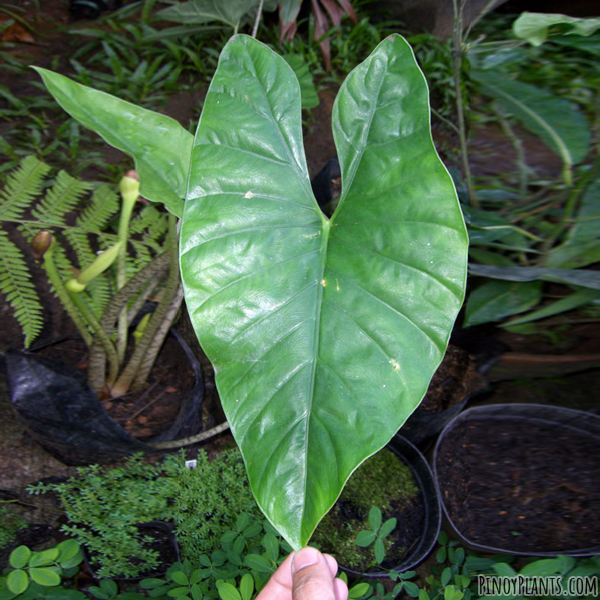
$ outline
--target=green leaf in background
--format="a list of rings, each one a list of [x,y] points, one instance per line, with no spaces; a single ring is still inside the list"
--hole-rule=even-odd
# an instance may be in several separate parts
[[[8,588],[12,593],[17,595],[22,593],[26,591],[29,586],[29,578],[26,571],[19,569],[15,569],[8,574],[6,583]]]
[[[519,572],[519,574],[527,577],[536,576],[544,576],[544,577],[566,573],[575,563],[575,559],[572,557],[557,557],[559,558],[543,559],[537,560],[524,566]],[[569,562],[565,562],[564,558]]]
[[[370,527],[373,531],[377,531],[380,527],[382,522],[382,513],[380,509],[376,506],[372,506],[369,512],[368,519]]]
[[[527,314],[522,317],[509,321],[503,324],[504,327],[510,327],[552,316],[566,312],[587,304],[596,300],[600,299],[600,291],[583,288],[542,308]]]
[[[600,54],[600,36],[596,35],[588,38],[583,38],[571,36],[555,36],[552,40],[553,43],[568,48],[572,48],[578,51],[586,52],[596,57]]]
[[[349,590],[349,598],[353,599],[357,598],[361,598],[367,594],[370,590],[370,586],[367,582],[363,582],[355,585]]]
[[[362,530],[357,533],[355,540],[356,545],[363,547],[367,547],[373,543],[377,537],[377,533],[374,531],[366,530]]]
[[[41,76],[47,88],[62,108],[81,124],[100,135],[107,143],[134,158],[141,185],[141,194],[150,201],[163,203],[172,214],[181,217],[186,188],[193,136],[172,118],[137,106],[108,94],[77,83],[66,77],[38,67],[33,67]]]
[[[254,589],[254,580],[251,574],[247,573],[241,578],[240,584],[240,592],[242,600],[251,600],[253,595]]]
[[[30,568],[29,572],[32,580],[40,585],[45,586],[56,586],[60,584],[61,580],[61,576],[55,571],[51,568],[46,568],[38,567],[36,568]]]
[[[77,558],[81,553],[80,547],[77,541],[73,539],[69,539],[61,542],[56,546],[59,551],[58,561],[62,564],[64,562],[70,561]]]
[[[374,552],[377,563],[382,563],[385,557],[385,548],[384,543],[382,539],[379,538],[375,540],[374,547]]]
[[[218,582],[217,585],[219,595],[222,600],[242,600],[241,596],[238,590],[231,583],[225,582]]]
[[[260,555],[254,554],[250,554],[245,557],[244,564],[251,569],[256,571],[259,573],[273,573],[274,569],[268,559]]]
[[[600,18],[578,18],[560,14],[538,13],[523,12],[513,23],[513,34],[519,39],[523,39],[535,46],[539,46],[546,41],[552,27],[557,25],[564,26],[565,31],[561,31],[561,33],[571,35],[589,36],[600,28]]]
[[[396,527],[397,523],[397,518],[390,518],[385,521],[381,527],[379,534],[380,537],[383,538],[387,537]]]
[[[474,290],[468,297],[465,310],[464,326],[469,327],[488,322],[497,321],[509,316],[523,312],[537,305],[541,299],[541,284],[538,282],[518,283],[506,281],[491,281],[483,284]]]
[[[229,25],[236,33],[243,18],[258,6],[259,0],[218,0],[191,0],[173,5],[156,13],[156,18],[182,23],[188,26],[199,25],[216,21]],[[274,10],[273,2],[268,2],[264,10]]]
[[[600,272],[591,270],[579,269],[563,269],[528,267],[488,266],[489,265],[469,264],[469,272],[471,275],[518,282],[537,281],[546,281],[582,287],[596,290],[600,290]]]
[[[267,47],[247,36],[236,36],[226,45],[208,93],[196,135],[181,234],[181,264],[187,304],[198,338],[214,366],[216,382],[229,424],[244,457],[253,493],[266,516],[295,550],[305,546],[317,524],[335,502],[349,476],[361,462],[383,447],[419,404],[445,352],[451,328],[464,296],[467,238],[452,179],[438,157],[431,139],[427,85],[408,44],[397,34],[384,40],[368,59],[347,76],[333,109],[333,130],[342,172],[343,192],[331,221],[320,211],[311,190],[302,141],[299,85],[290,66]]]
[[[541,138],[548,146],[560,156],[564,164],[563,176],[567,184],[571,186],[572,178],[571,172],[572,166],[582,161],[587,154],[590,141],[590,127],[582,113],[570,102],[555,96],[545,90],[532,85],[509,79],[496,71],[472,70],[470,75],[482,85],[482,92],[498,101],[507,112],[516,118],[530,131]]]
[[[549,252],[546,262],[546,267],[579,268],[600,261],[600,177],[596,177],[587,187],[581,198],[581,204],[573,226],[570,230],[565,243]]]
[[[55,562],[59,555],[59,549],[55,547],[39,552],[34,552],[29,562],[29,567],[36,567],[49,565]]]
[[[25,545],[21,545],[12,551],[9,557],[9,562],[10,566],[16,569],[20,569],[26,566],[33,552]]]
[[[488,211],[476,209],[465,205],[461,205],[464,217],[468,226],[470,245],[486,245],[491,242],[499,240],[507,241],[509,237],[511,242],[516,243],[525,244],[524,236],[527,232],[516,227],[505,217]]]
[[[299,82],[301,94],[301,105],[303,109],[309,109],[314,108],[319,105],[319,100],[315,86],[307,64],[302,56],[298,54],[285,54],[283,57],[293,70]]]

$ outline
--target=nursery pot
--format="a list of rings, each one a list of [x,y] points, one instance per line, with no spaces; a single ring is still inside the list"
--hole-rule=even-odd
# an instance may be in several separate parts
[[[81,465],[114,461],[134,452],[155,451],[150,445],[133,437],[112,418],[87,384],[84,374],[72,365],[32,353],[20,351],[9,351],[6,355],[6,370],[9,396],[16,415],[32,435],[48,452],[67,465]],[[147,442],[174,440],[193,435],[202,430],[202,405],[204,394],[204,382],[200,364],[187,344],[176,330],[170,329],[170,335],[177,343],[177,362],[186,361],[193,374],[193,381],[190,388],[179,393],[181,399],[179,413],[168,429]],[[163,348],[157,361],[165,358]]]
[[[426,558],[436,544],[441,528],[441,506],[432,471],[423,454],[410,442],[398,433],[390,442],[387,447],[391,451],[410,468],[419,489],[423,512],[423,517],[419,527],[420,534],[412,546],[407,551],[400,563],[392,568],[398,572],[412,570]],[[340,568],[353,575],[369,577],[388,577],[388,571],[382,571],[362,573],[346,567],[342,564]],[[397,528],[403,527],[402,523],[398,521]]]
[[[600,453],[600,417],[591,413],[553,406],[530,404],[501,404],[476,407],[467,410],[450,422],[440,436],[434,451],[434,470],[445,516],[464,545],[479,551],[548,557],[557,555],[586,556],[600,553],[600,518],[597,509],[600,504],[600,466],[597,458]]]

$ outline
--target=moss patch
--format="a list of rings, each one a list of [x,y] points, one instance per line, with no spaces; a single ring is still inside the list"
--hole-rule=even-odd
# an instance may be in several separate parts
[[[394,516],[399,520],[396,529],[386,540],[386,560],[383,565],[390,563],[392,567],[400,563],[407,548],[394,544],[395,533],[403,527],[403,514],[407,513],[419,501],[420,493],[417,483],[409,467],[394,453],[387,449],[383,449],[360,466],[350,478],[342,494],[332,509],[319,525],[312,538],[312,542],[325,552],[333,554],[341,565],[359,571],[365,571],[375,565],[373,547],[361,548],[355,545],[356,534],[363,529],[370,529],[368,522],[368,514],[371,506],[378,506],[383,514],[383,521]]]

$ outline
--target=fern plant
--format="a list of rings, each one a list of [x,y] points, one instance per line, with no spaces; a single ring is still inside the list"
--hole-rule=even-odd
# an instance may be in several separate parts
[[[0,291],[11,306],[24,334],[25,347],[29,347],[42,330],[44,310],[31,276],[30,261],[40,258],[52,289],[75,324],[90,353],[88,382],[93,390],[115,396],[143,387],[158,352],[181,303],[182,295],[178,272],[176,219],[149,205],[135,212],[134,205],[138,195],[139,183],[132,177],[124,178],[121,199],[111,185],[95,185],[79,180],[62,171],[52,177],[48,166],[32,156],[23,159],[18,168],[9,174],[0,193],[0,251],[4,259],[0,262]],[[135,347],[127,358],[128,330],[146,299],[160,291],[159,306],[150,318],[143,319],[137,330]],[[30,254],[20,249],[29,245]]]

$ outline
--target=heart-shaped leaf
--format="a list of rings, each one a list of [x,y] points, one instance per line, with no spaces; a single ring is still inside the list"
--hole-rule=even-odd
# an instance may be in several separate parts
[[[225,47],[206,99],[195,140],[181,235],[181,264],[188,308],[201,344],[214,365],[217,386],[230,426],[244,457],[252,489],[262,511],[296,550],[307,543],[316,525],[337,499],[347,479],[360,463],[385,445],[420,402],[445,351],[452,325],[463,299],[466,271],[467,237],[452,180],[436,154],[431,137],[426,82],[406,41],[395,34],[381,43],[370,57],[348,76],[334,105],[333,128],[342,172],[343,190],[338,208],[330,221],[322,214],[312,194],[302,143],[299,83],[288,65],[267,47],[246,36],[234,36]]]
[[[191,134],[172,118],[137,106],[111,95],[77,83],[66,77],[42,68],[35,67],[49,91],[64,110],[84,126],[99,134],[107,143],[134,158],[140,178],[141,194],[151,201],[164,203],[167,209],[177,216],[181,216],[186,187],[193,138]]]

